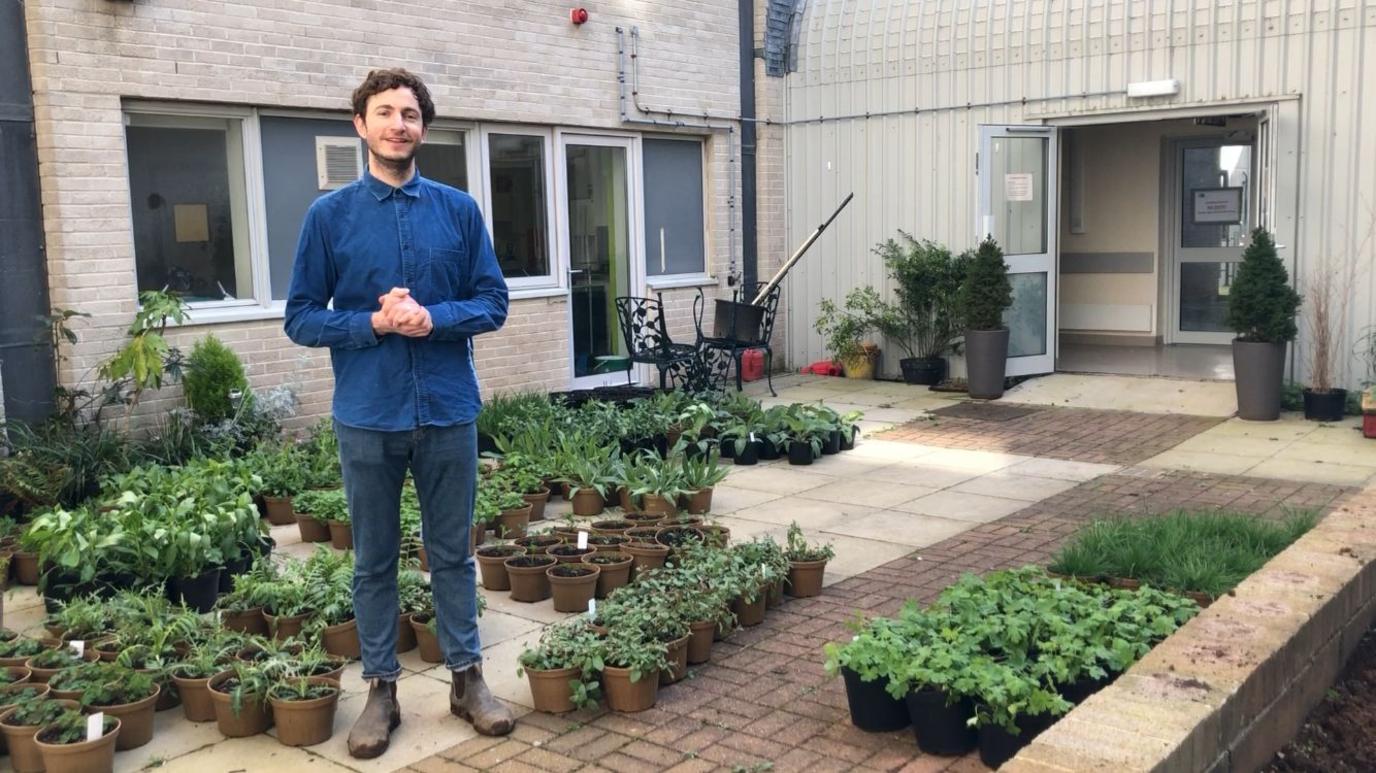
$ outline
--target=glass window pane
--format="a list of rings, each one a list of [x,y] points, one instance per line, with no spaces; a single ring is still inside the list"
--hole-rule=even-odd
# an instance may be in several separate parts
[[[420,174],[429,179],[434,180],[464,191],[468,191],[467,164],[467,156],[462,133],[453,135],[457,139],[438,142],[431,141],[421,145],[417,151],[416,160]]]
[[[544,139],[537,136],[490,134],[489,138],[491,215],[494,246],[503,274],[509,278],[549,276],[550,271],[546,189]]]
[[[991,212],[994,224],[992,233],[1006,255],[1039,254],[1047,252],[1047,196],[1047,139],[1042,137],[996,137],[991,140]]]
[[[646,138],[642,143],[645,189],[645,252],[648,276],[705,272],[705,240],[704,236],[702,142]]]
[[[1229,289],[1239,264],[1231,261],[1214,262],[1185,262],[1180,265],[1180,330],[1185,331],[1214,332],[1232,332],[1227,323],[1227,308]]]
[[[574,338],[574,368],[576,377],[622,369],[607,359],[623,350],[615,307],[615,297],[629,294],[629,231],[625,149],[620,147],[567,145],[568,217],[570,241],[571,297]]]
[[[240,121],[200,119],[184,128],[144,124],[134,119],[126,129],[132,215],[139,291],[166,289],[182,294],[188,302],[253,298],[246,218],[246,202]]]
[[[264,174],[265,202],[272,297],[278,301],[286,298],[305,212],[316,199],[330,191],[320,190],[317,172],[316,137],[343,137],[358,140],[353,123],[347,120],[305,119],[264,116],[260,119]]]
[[[1024,356],[1045,354],[1047,350],[1047,273],[1017,273],[1008,275],[1013,289],[1013,304],[1004,312],[1004,321],[1010,330],[1009,356]]]
[[[1243,247],[1250,229],[1251,177],[1252,146],[1248,145],[1227,145],[1183,149],[1182,188],[1181,246],[1186,248]]]

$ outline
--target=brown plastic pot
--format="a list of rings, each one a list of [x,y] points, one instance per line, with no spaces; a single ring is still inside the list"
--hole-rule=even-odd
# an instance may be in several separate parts
[[[551,533],[534,534],[514,540],[514,544],[524,547],[528,554],[543,554],[546,548],[552,545],[563,543],[564,539],[563,536]]]
[[[627,530],[623,536],[630,538],[632,542],[654,542],[657,533],[661,527],[656,525],[648,525],[644,526],[637,526]]]
[[[261,606],[239,612],[222,612],[221,617],[221,627],[227,630],[265,636],[269,634],[269,626]]]
[[[248,737],[266,732],[271,723],[268,706],[256,696],[246,696],[242,703],[240,712],[236,714],[233,710],[231,697],[228,693],[219,691],[216,687],[235,675],[233,671],[224,671],[209,679],[209,692],[214,708],[217,725],[221,734],[229,738]]]
[[[581,549],[577,548],[576,544],[565,544],[551,546],[545,550],[546,554],[554,558],[561,563],[580,563],[583,556],[595,553],[597,549],[590,545],[589,547]]]
[[[690,623],[690,634],[686,654],[687,663],[696,665],[710,661],[711,649],[717,628],[715,623],[711,621],[700,621]]]
[[[425,547],[421,546],[417,551],[420,567],[421,572],[429,572],[428,556]]]
[[[574,710],[575,706],[572,701],[572,683],[581,678],[581,670],[574,668],[547,670],[537,670],[526,668],[524,672],[529,681],[533,703],[535,710],[548,713],[563,713]]]
[[[594,535],[623,535],[627,530],[636,526],[636,522],[626,519],[608,519],[591,523],[591,529]]]
[[[410,613],[402,613],[399,616],[396,651],[398,654],[411,651],[418,646],[416,635],[410,623]]]
[[[197,722],[206,722],[216,720],[215,711],[208,686],[209,678],[186,678],[173,674],[171,678],[181,697],[183,712],[188,721]]]
[[[667,656],[670,663],[670,669],[661,670],[659,678],[659,686],[666,686],[682,680],[687,675],[687,664],[688,646],[691,639],[691,633],[667,643]]]
[[[596,598],[605,599],[612,591],[629,583],[634,559],[630,554],[622,552],[600,552],[582,557],[582,563],[597,566],[600,570],[596,585]]]
[[[589,537],[589,546],[594,548],[599,553],[620,553],[623,547],[631,541],[629,537],[613,534],[594,534]]]
[[[560,612],[581,612],[586,611],[597,587],[597,580],[600,570],[599,566],[587,564],[558,563],[545,569],[552,594],[554,610]]]
[[[310,613],[287,616],[277,616],[264,612],[263,616],[267,622],[274,639],[278,641],[283,641],[301,634],[304,624]]]
[[[531,518],[532,505],[528,502],[525,506],[512,510],[502,511],[494,525],[496,534],[503,539],[514,539],[526,536],[527,527]]]
[[[774,609],[782,605],[784,600],[783,595],[784,579],[780,578],[768,584],[766,595],[766,608],[770,610]]]
[[[330,529],[327,523],[309,514],[297,513],[295,515],[299,530],[301,541],[305,543],[316,543],[330,541],[331,537]]]
[[[763,622],[766,608],[766,593],[762,591],[757,594],[756,600],[749,602],[744,601],[743,597],[738,597],[731,602],[731,610],[736,615],[738,624],[743,627],[753,627]]]
[[[543,520],[546,506],[551,495],[551,490],[547,487],[543,487],[539,492],[523,494],[523,498],[532,505],[529,521],[532,522]]]
[[[476,553],[476,558],[480,571],[482,586],[488,590],[499,591],[508,591],[511,587],[509,578],[504,564],[506,558],[527,554],[527,549],[520,545],[489,545],[478,549]]]
[[[43,773],[46,769],[39,749],[35,740],[35,735],[41,726],[20,726],[8,724],[4,719],[18,707],[10,707],[0,714],[0,732],[3,732],[9,751],[11,764],[16,773]],[[81,705],[76,701],[62,699],[61,703],[67,708],[80,711]]]
[[[325,627],[321,636],[323,645],[326,652],[334,656],[352,659],[357,659],[361,657],[361,647],[357,627],[356,619],[351,619],[343,623]]]
[[[119,718],[115,718],[114,727],[99,739],[59,745],[42,741],[43,729],[38,730],[35,735],[34,743],[40,754],[43,766],[47,773],[100,773],[113,770],[114,757],[123,724]]]
[[[659,680],[655,675],[643,674],[638,682],[630,682],[630,669],[606,666],[602,675],[603,692],[608,706],[611,710],[626,713],[632,713],[646,710],[654,706],[657,700]]]
[[[623,519],[631,522],[635,525],[634,528],[651,527],[655,527],[661,524],[664,519],[663,513],[655,513],[627,512],[623,515]]]
[[[308,677],[307,682],[311,684],[322,684],[333,688],[333,693],[329,696],[303,701],[285,700],[274,697],[269,699],[279,743],[286,746],[309,746],[321,743],[332,737],[335,717],[341,688],[337,681],[320,677]]]
[[[122,751],[141,747],[152,740],[154,732],[155,707],[161,692],[161,687],[155,684],[153,693],[137,702],[107,706],[91,704],[90,709],[102,711],[121,720],[122,728],[116,743],[116,749]]]
[[[815,561],[791,561],[788,576],[788,593],[795,598],[807,598],[819,595],[822,588],[825,568],[827,560]]]
[[[11,557],[11,564],[13,568],[16,582],[22,585],[31,586],[37,585],[40,577],[38,558],[36,553],[21,551],[16,551]]]
[[[35,683],[46,683],[62,668],[42,668],[34,666],[32,662],[33,658],[39,656],[33,656],[25,661],[24,667],[31,671],[30,682]],[[93,648],[85,651],[81,659],[87,662],[95,662],[99,660],[99,657]]]
[[[295,517],[291,497],[279,497],[263,496],[267,518],[270,524],[278,526],[283,525],[289,525],[295,523]]]
[[[571,497],[572,511],[575,516],[593,516],[600,515],[605,509],[603,497],[595,489],[587,488],[581,488]]]
[[[643,572],[663,567],[669,554],[669,547],[658,543],[632,542],[623,547],[622,552],[633,557],[633,577],[639,577]]]
[[[348,550],[353,547],[351,522],[346,522],[331,520],[327,521],[331,545],[334,548],[340,550]]]
[[[554,556],[516,556],[506,559],[505,565],[511,584],[511,600],[530,603],[546,600],[551,597],[551,588],[545,570],[558,563]]]
[[[10,677],[6,685],[18,685],[30,682],[32,675],[32,670],[25,666],[5,666],[4,668],[8,673]]]
[[[713,487],[706,487],[686,496],[687,501],[685,508],[686,512],[690,514],[705,514],[709,512],[711,508],[713,491]]]
[[[431,663],[442,663],[444,659],[438,640],[437,634],[431,630],[428,624],[433,615],[429,613],[419,613],[411,615],[410,624],[415,636],[419,650],[419,655],[424,662]]]
[[[648,513],[659,513],[668,516],[672,516],[678,513],[677,503],[672,500],[656,494],[651,494],[647,493],[642,496],[642,501],[640,511]]]

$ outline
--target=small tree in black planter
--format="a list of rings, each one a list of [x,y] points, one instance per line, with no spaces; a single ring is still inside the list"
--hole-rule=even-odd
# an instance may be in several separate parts
[[[914,384],[937,384],[945,378],[947,365],[944,355],[953,349],[964,327],[956,300],[969,256],[954,257],[948,248],[927,240],[919,241],[900,230],[901,242],[891,239],[876,247],[875,252],[882,257],[894,282],[898,302],[891,313],[877,320],[882,333],[901,347],[907,356],[900,363],[905,381]]]
[[[1243,260],[1229,291],[1228,322],[1237,335],[1232,344],[1239,419],[1270,421],[1279,418],[1286,344],[1297,336],[1296,313],[1300,304],[1300,296],[1289,284],[1287,272],[1277,253],[1273,238],[1264,228],[1253,230],[1251,243],[1243,253]]]
[[[966,321],[965,344],[969,396],[984,399],[996,399],[1002,396],[1010,330],[1003,323],[1003,312],[1012,304],[1012,289],[1002,251],[991,236],[981,242],[972,259],[968,262],[965,276],[959,290],[958,305]]]

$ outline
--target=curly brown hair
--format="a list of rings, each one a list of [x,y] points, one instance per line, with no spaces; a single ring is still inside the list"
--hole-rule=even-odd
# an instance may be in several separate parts
[[[422,125],[428,127],[434,119],[436,112],[429,90],[419,76],[403,68],[392,68],[370,71],[364,81],[353,92],[351,100],[354,114],[366,118],[367,102],[370,97],[381,92],[403,87],[411,89],[420,106]]]

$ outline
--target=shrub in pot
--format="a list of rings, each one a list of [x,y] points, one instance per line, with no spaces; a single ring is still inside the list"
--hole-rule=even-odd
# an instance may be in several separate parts
[[[0,666],[23,666],[28,659],[52,648],[37,640],[24,637],[19,637],[0,643]]]
[[[670,667],[666,644],[658,640],[647,638],[645,632],[633,626],[618,626],[611,629],[603,640],[603,659],[602,684],[608,707],[614,711],[632,713],[652,708],[657,700],[660,672]]]
[[[899,344],[906,356],[899,363],[906,383],[933,385],[944,380],[947,370],[946,354],[954,349],[963,327],[957,297],[965,271],[966,255],[955,257],[946,247],[927,240],[918,241],[909,234],[899,231],[900,242],[890,238],[874,250],[882,257],[894,284],[897,301],[876,317],[876,325],[888,341]]]
[[[590,540],[587,548],[580,548],[574,543],[564,543],[551,546],[546,549],[545,554],[561,563],[580,563],[583,556],[598,552]]]
[[[267,701],[267,694],[273,683],[259,666],[238,663],[211,678],[209,685],[211,698],[214,705],[217,724],[220,733],[231,738],[252,736],[265,732],[271,724]]]
[[[958,293],[958,305],[963,310],[966,326],[964,338],[969,395],[979,399],[997,399],[1003,395],[1009,337],[1009,331],[1003,320],[1004,311],[1012,305],[1012,289],[1002,251],[992,237],[985,237],[966,265],[966,271]]]
[[[609,489],[615,482],[616,461],[612,450],[603,446],[595,437],[582,435],[570,435],[562,438],[556,453],[558,464],[563,472],[560,480],[568,485],[573,515],[593,516],[602,514]]]
[[[247,458],[262,481],[262,487],[259,493],[263,496],[268,521],[273,525],[287,525],[296,523],[291,499],[305,489],[305,459],[293,446],[285,445],[275,449],[262,448],[250,454]]]
[[[1305,283],[1306,288],[1304,309],[1309,333],[1307,347],[1310,385],[1302,391],[1305,418],[1312,421],[1340,422],[1346,413],[1347,390],[1338,386],[1334,379],[1341,373],[1338,369],[1340,350],[1346,340],[1350,306],[1357,281],[1358,261],[1353,255],[1335,256],[1322,255],[1315,260]]]
[[[877,368],[878,347],[863,340],[877,329],[876,319],[887,312],[887,306],[874,288],[866,286],[852,289],[846,295],[843,309],[830,299],[823,299],[819,305],[819,316],[814,322],[814,330],[823,336],[826,350],[830,352],[834,361],[839,362],[847,378],[874,379]]]
[[[115,716],[105,715],[101,723],[101,735],[95,738],[89,738],[87,716],[77,710],[70,709],[65,711],[52,722],[38,730],[34,739],[45,769],[50,773],[95,773],[113,770],[117,741],[122,728],[122,721]]]
[[[686,501],[685,510],[691,514],[705,514],[711,510],[712,496],[715,486],[726,479],[728,471],[719,464],[720,455],[718,451],[713,450],[696,458],[685,459],[682,469],[682,478]]]
[[[514,540],[514,544],[524,547],[528,554],[535,554],[544,553],[545,549],[553,545],[559,544],[565,541],[563,537],[552,533],[546,533],[544,534],[534,534],[518,539]]]
[[[269,689],[268,695],[279,743],[286,746],[312,746],[328,740],[333,734],[333,727],[340,691],[339,684],[336,680],[319,677],[295,677],[279,681]]]
[[[518,676],[524,675],[529,681],[535,710],[550,713],[563,713],[576,709],[596,706],[601,693],[600,676],[602,638],[589,627],[585,618],[579,617],[547,627],[542,633],[537,647],[525,649],[518,659]]]
[[[307,490],[293,498],[293,508],[299,529],[301,541],[307,543],[327,542],[331,540],[331,532],[327,521],[340,511],[347,513],[347,501],[342,490]]]
[[[83,706],[104,712],[121,720],[122,728],[115,748],[122,751],[140,747],[151,741],[154,733],[154,714],[160,689],[152,676],[117,664],[97,663],[83,669],[86,673],[82,689],[80,701]]]
[[[414,629],[411,624],[411,616],[416,613],[430,611],[432,603],[432,591],[430,585],[419,571],[409,568],[401,568],[398,575],[399,619],[398,626],[397,653],[404,653],[414,649],[419,645]]]
[[[411,624],[418,643],[419,653],[422,660],[428,663],[438,663],[443,662],[443,655],[439,644],[437,630],[437,621],[432,611],[412,613]]]
[[[821,593],[826,563],[835,556],[834,549],[829,545],[814,546],[807,543],[800,526],[793,521],[788,528],[785,552],[788,562],[788,592],[796,598],[806,598],[815,596]]]
[[[1269,421],[1278,419],[1280,413],[1286,346],[1298,333],[1295,317],[1300,304],[1300,295],[1290,286],[1287,272],[1277,253],[1273,238],[1263,227],[1253,230],[1251,244],[1243,251],[1243,259],[1233,280],[1228,297],[1228,324],[1238,334],[1232,343],[1239,419]]]
[[[594,548],[596,552],[603,553],[610,553],[617,552],[632,540],[625,536],[614,534],[594,534],[588,537],[588,545]]]
[[[11,763],[16,773],[42,773],[46,768],[35,738],[38,730],[54,721],[67,711],[79,710],[80,704],[75,701],[40,697],[16,704],[0,715],[0,731],[4,734],[9,751]]]
[[[498,537],[502,539],[512,539],[524,537],[531,517],[532,507],[517,490],[500,490],[493,493],[499,514],[493,522]]]
[[[221,626],[227,630],[256,635],[267,635],[269,631],[267,620],[263,616],[264,608],[273,598],[274,583],[278,580],[275,565],[270,560],[258,559],[246,573],[236,576],[233,581],[233,589],[227,594],[220,596],[216,602],[216,608],[219,612]]]
[[[561,612],[582,612],[588,609],[590,600],[594,597],[597,586],[597,580],[600,570],[597,565],[581,563],[557,563],[545,570],[552,591],[554,610]]]
[[[170,677],[180,696],[184,715],[188,721],[197,722],[215,721],[216,716],[208,685],[210,678],[222,671],[233,659],[223,648],[206,643],[190,651],[180,663],[173,665],[169,670]]]
[[[311,641],[318,637],[327,652],[335,656],[353,659],[360,657],[360,645],[354,611],[352,584],[354,562],[352,552],[336,553],[320,545],[307,560],[292,570],[300,575],[298,582],[306,589],[305,606],[312,612],[302,631]]]
[[[877,618],[862,625],[850,642],[840,645],[831,642],[824,647],[826,656],[825,667],[828,674],[842,674],[852,723],[858,728],[870,732],[885,732],[903,729],[911,723],[905,702],[891,695],[888,686],[897,662],[906,655],[905,651],[896,647],[894,642],[902,640],[890,633],[895,626],[892,620]]]
[[[94,650],[88,650],[79,656],[74,649],[64,646],[43,651],[25,661],[25,667],[31,670],[31,681],[37,683],[46,683],[57,673],[66,668],[99,659]]]

